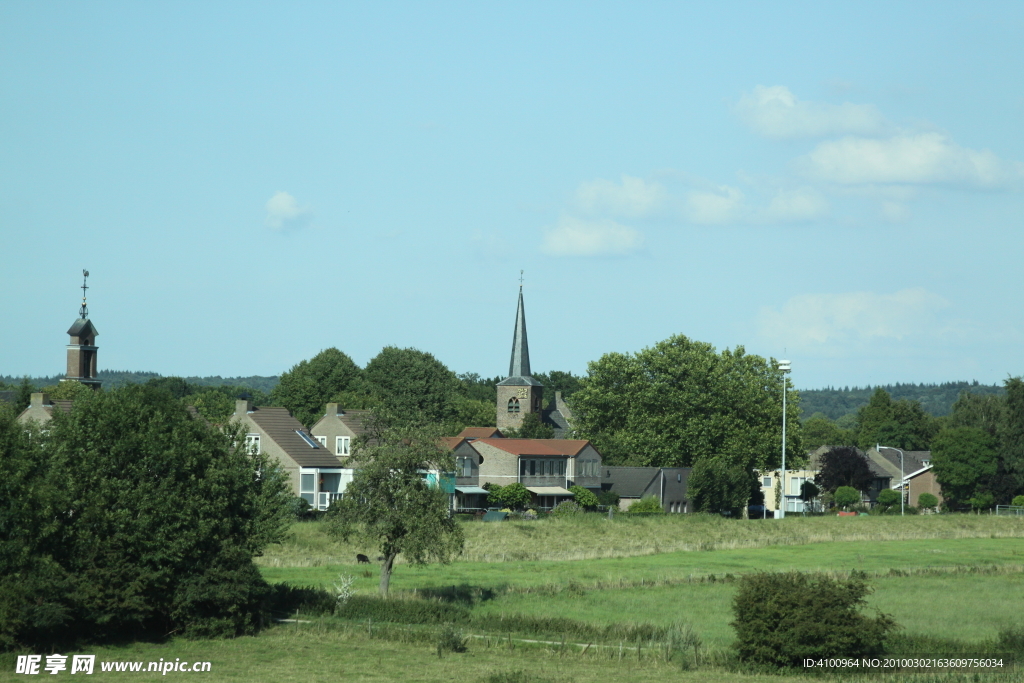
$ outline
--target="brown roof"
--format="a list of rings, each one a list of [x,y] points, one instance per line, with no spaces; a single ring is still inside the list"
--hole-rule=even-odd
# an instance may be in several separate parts
[[[366,424],[373,413],[368,410],[346,410],[338,409],[338,417],[354,434],[357,437],[363,436],[368,431]]]
[[[455,450],[465,439],[460,436],[454,437],[442,437],[441,440],[442,444],[450,450]]]
[[[475,440],[474,443],[484,443],[516,455],[553,456],[564,455],[573,455],[562,450],[558,450],[547,444],[556,440],[489,438]]]
[[[340,461],[323,446],[283,407],[257,407],[248,415],[265,433],[301,467],[341,467]],[[309,442],[299,435],[300,431],[309,438]]]
[[[467,427],[460,432],[458,436],[463,438],[472,439],[476,439],[499,438],[503,437],[502,431],[495,427]]]
[[[550,439],[545,439],[544,443],[561,454],[574,456],[579,454],[590,442],[587,440]]]

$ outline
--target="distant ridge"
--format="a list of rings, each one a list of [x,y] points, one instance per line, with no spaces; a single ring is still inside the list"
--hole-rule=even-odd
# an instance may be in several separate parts
[[[983,385],[976,382],[959,381],[936,384],[901,384],[860,387],[827,388],[810,390],[804,389],[799,390],[802,418],[806,419],[819,412],[834,420],[848,414],[854,413],[862,406],[867,404],[872,394],[879,388],[886,390],[894,400],[907,399],[919,401],[924,411],[934,416],[950,415],[953,404],[963,391],[978,394],[1003,394],[1004,388],[1000,385]]]
[[[275,376],[222,377],[218,376],[201,377],[193,376],[183,378],[189,383],[202,386],[242,386],[263,391],[268,393],[277,385],[279,378]],[[145,383],[151,379],[163,377],[159,373],[140,371],[99,370],[96,376],[103,381],[103,387],[110,388],[128,384],[134,384]],[[35,388],[54,385],[58,383],[65,375],[61,374],[50,377],[36,377],[28,378]],[[0,376],[0,382],[17,385],[22,381],[22,377],[8,376]]]

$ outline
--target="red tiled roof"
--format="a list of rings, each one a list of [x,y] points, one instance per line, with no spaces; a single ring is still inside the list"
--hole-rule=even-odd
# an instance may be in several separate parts
[[[448,449],[453,450],[459,446],[465,439],[457,435],[456,437],[442,437],[441,441]]]
[[[495,427],[467,427],[457,436],[470,439],[476,439],[499,438],[504,436],[501,431]]]
[[[553,449],[564,455],[577,455],[589,444],[588,440],[549,439],[548,439],[542,441]]]

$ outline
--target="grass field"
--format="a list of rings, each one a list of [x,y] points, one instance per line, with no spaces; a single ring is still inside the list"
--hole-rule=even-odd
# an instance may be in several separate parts
[[[808,677],[740,674],[729,665],[731,602],[738,575],[755,571],[867,572],[875,589],[868,603],[894,617],[906,633],[977,648],[990,647],[1000,629],[1024,623],[1024,520],[978,516],[823,518],[749,521],[683,516],[669,518],[544,520],[533,523],[466,524],[467,554],[449,566],[398,565],[391,583],[397,600],[450,600],[469,609],[469,620],[459,627],[469,639],[468,652],[437,657],[438,627],[306,617],[265,630],[259,637],[219,641],[183,641],[91,649],[99,660],[144,661],[181,659],[212,661],[213,669],[203,681],[464,681],[487,683],[571,683],[623,677],[633,680],[773,682],[808,681]],[[317,522],[296,524],[288,541],[260,560],[266,579],[293,585],[330,586],[340,574],[353,575],[358,594],[371,595],[376,591],[378,566],[357,566],[348,559],[369,549],[336,543]],[[658,642],[644,642],[638,659],[635,643],[588,637],[575,647],[572,623],[595,627],[644,623],[664,628],[688,626],[701,640],[699,669],[693,670],[693,657]],[[1021,681],[1019,673],[870,675],[846,674],[832,680],[931,683]],[[97,673],[96,680],[165,678],[154,673]],[[0,657],[0,680],[15,679],[12,656]]]

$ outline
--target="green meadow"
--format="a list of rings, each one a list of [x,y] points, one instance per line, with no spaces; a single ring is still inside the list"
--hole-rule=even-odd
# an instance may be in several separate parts
[[[100,660],[145,661],[181,659],[212,661],[212,672],[201,674],[204,681],[464,681],[490,683],[581,683],[609,677],[682,681],[808,681],[805,675],[761,675],[742,670],[731,656],[731,603],[738,577],[748,572],[793,570],[844,575],[854,570],[866,572],[874,589],[868,606],[891,615],[900,623],[903,652],[993,652],[1001,632],[1024,626],[1024,520],[989,516],[943,515],[906,517],[814,518],[750,521],[693,516],[606,519],[596,516],[493,524],[465,522],[467,547],[463,557],[448,566],[397,564],[392,581],[393,601],[455,611],[466,652],[437,652],[442,625],[411,620],[352,619],[303,613],[278,615],[282,620],[256,637],[214,641],[170,640],[92,649]],[[330,589],[340,576],[353,577],[357,597],[375,595],[379,566],[355,564],[357,551],[375,557],[371,549],[338,543],[320,522],[295,523],[288,540],[258,560],[268,582]],[[830,680],[932,683],[975,680],[996,683],[1022,680],[1018,671],[995,673],[843,673]],[[96,680],[168,678],[154,673],[97,673]],[[0,680],[15,679],[12,655],[0,658]],[[199,676],[170,672],[169,678]]]

